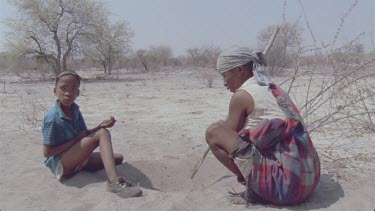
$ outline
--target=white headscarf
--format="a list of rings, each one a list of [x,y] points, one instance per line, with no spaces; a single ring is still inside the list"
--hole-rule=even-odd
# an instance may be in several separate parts
[[[236,67],[246,64],[251,61],[253,62],[253,73],[259,85],[265,86],[269,85],[269,81],[266,76],[264,68],[267,64],[264,56],[262,52],[258,52],[252,53],[249,48],[244,47],[234,46],[230,49],[222,52],[219,56],[217,60],[217,71],[222,74]]]

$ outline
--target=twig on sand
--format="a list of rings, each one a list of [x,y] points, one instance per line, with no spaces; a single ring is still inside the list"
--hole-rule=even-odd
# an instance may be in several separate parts
[[[228,191],[229,195],[230,193],[233,197],[234,196],[238,194],[233,187],[231,187],[233,191],[234,192]]]
[[[231,175],[226,175],[218,179],[212,183],[200,190],[204,190],[209,188],[219,182],[226,178],[231,177]],[[232,188],[234,191],[233,187]]]
[[[199,144],[195,146],[191,149],[194,149],[198,147],[201,147],[202,145],[203,144]]]
[[[164,156],[162,157],[175,159],[179,159],[181,158],[170,156]]]
[[[190,177],[192,180],[199,169],[207,155],[210,150],[210,147],[208,147],[201,158],[198,161],[195,165],[193,169],[192,174]]]

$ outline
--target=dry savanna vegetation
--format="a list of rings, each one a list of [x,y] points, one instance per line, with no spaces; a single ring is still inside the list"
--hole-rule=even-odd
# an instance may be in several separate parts
[[[203,137],[204,131],[199,129],[224,116],[227,111],[225,105],[217,108],[210,96],[215,96],[220,103],[227,104],[230,97],[222,86],[221,76],[215,71],[216,59],[222,50],[219,46],[207,45],[189,48],[183,55],[173,55],[172,48],[166,45],[152,46],[146,49],[132,49],[133,32],[126,20],[113,23],[109,21],[109,14],[102,1],[68,0],[64,1],[46,0],[10,0],[18,10],[17,16],[4,22],[9,28],[6,41],[8,51],[0,53],[0,106],[2,115],[12,109],[15,114],[13,126],[23,134],[39,134],[43,117],[53,100],[52,83],[56,75],[65,70],[75,70],[84,78],[80,98],[91,97],[102,98],[91,91],[91,87],[105,87],[106,91],[99,91],[108,102],[114,110],[112,114],[116,116],[116,112],[129,112],[130,117],[129,121],[136,121],[131,116],[139,113],[138,119],[142,114],[159,121],[169,117],[157,127],[167,126],[158,131],[165,131],[158,138],[162,139],[168,134],[174,136],[176,142],[191,138],[169,131],[174,120],[191,121],[190,131],[184,131],[196,139],[190,145],[186,143],[182,144],[191,150],[202,149],[193,155],[199,156],[204,148],[204,140],[196,140]],[[268,26],[258,32],[258,46],[247,46],[253,49],[264,49],[276,27],[282,26],[267,56],[268,61],[267,72],[272,79],[290,94],[299,109],[312,136],[322,162],[322,172],[330,175],[338,181],[349,181],[359,172],[374,172],[375,98],[375,51],[366,51],[362,41],[367,34],[360,32],[348,42],[338,44],[343,28],[359,1],[355,0],[342,17],[338,17],[341,21],[329,42],[322,43],[315,39],[315,32],[310,28],[309,19],[303,16],[293,22],[285,20],[286,8],[282,23]],[[147,140],[143,131],[135,131],[140,128],[124,123],[130,129],[136,130],[130,134]],[[149,109],[130,111],[135,99],[139,99],[137,108],[144,106]],[[181,116],[182,120],[178,117],[182,112],[174,112],[181,105],[190,116]],[[51,93],[47,100],[37,89],[49,89]],[[308,31],[311,42],[307,44],[302,37],[302,31]],[[106,111],[105,106],[95,105],[101,109],[95,111],[87,109],[88,116],[94,112]],[[9,123],[2,122],[4,133],[9,133]],[[170,153],[167,143],[162,153]],[[10,146],[4,144],[0,149],[7,150]],[[40,144],[40,136],[33,141]],[[135,90],[142,90],[137,95]]]

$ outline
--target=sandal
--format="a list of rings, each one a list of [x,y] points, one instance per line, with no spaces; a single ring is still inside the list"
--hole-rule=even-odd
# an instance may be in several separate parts
[[[142,190],[138,187],[133,187],[133,185],[131,183],[120,177],[120,178],[117,179],[117,181],[108,181],[107,186],[107,191],[114,193],[122,198],[137,197],[141,196],[142,194]]]
[[[245,192],[245,191],[243,192],[237,193],[231,192],[227,192],[231,195],[228,198],[228,199],[232,204],[241,205],[246,205]]]

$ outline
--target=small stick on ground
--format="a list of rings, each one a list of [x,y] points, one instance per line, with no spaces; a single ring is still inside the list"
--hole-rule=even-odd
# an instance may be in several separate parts
[[[201,158],[198,161],[195,165],[193,169],[192,174],[190,177],[192,180],[199,169],[208,153],[210,151],[210,147],[208,147]]]
[[[175,159],[179,159],[181,158],[170,156],[164,156],[162,157]]]

